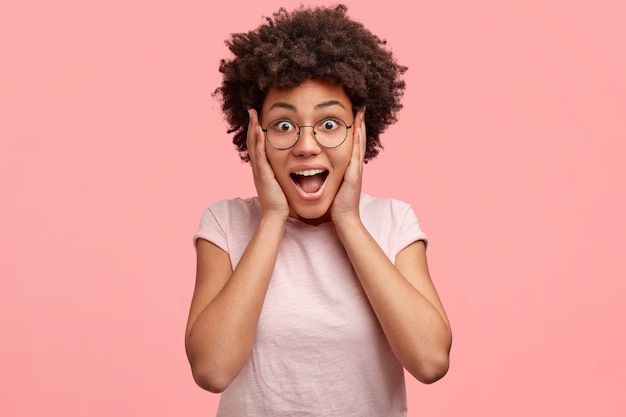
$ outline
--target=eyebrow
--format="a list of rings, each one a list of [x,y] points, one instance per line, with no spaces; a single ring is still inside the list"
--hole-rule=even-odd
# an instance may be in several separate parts
[[[345,108],[340,101],[336,100],[329,100],[324,102],[323,102],[316,105],[314,108],[317,110],[323,109],[334,105],[337,105],[344,109],[346,109]]]
[[[320,103],[314,106],[314,110],[319,110],[327,108],[332,106],[337,105],[344,109],[346,109],[341,102],[333,99],[334,100],[328,100]],[[281,102],[277,102],[272,105],[269,110],[276,108],[283,108],[292,111],[297,111],[297,107],[289,103]]]

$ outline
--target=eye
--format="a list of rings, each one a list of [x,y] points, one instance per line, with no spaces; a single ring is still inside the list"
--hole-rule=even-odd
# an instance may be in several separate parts
[[[278,134],[291,133],[298,129],[297,128],[295,123],[287,119],[282,119],[271,122],[269,128],[273,131]]]
[[[338,129],[341,125],[341,121],[337,119],[331,118],[327,118],[329,119],[324,119],[317,123],[317,128],[321,131],[329,132]]]

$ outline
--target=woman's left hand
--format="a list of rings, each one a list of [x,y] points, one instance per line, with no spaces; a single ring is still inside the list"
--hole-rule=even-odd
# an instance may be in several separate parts
[[[341,185],[331,207],[331,216],[334,223],[336,224],[344,220],[360,220],[359,205],[362,186],[362,177],[364,158],[366,147],[365,109],[357,111],[354,124],[355,127],[353,136],[351,157],[348,165]]]

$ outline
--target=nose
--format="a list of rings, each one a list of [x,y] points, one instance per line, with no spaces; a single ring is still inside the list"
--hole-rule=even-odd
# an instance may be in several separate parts
[[[321,150],[321,146],[317,141],[314,134],[314,126],[300,126],[300,135],[298,141],[292,149],[294,153],[298,156],[309,156],[318,154]]]

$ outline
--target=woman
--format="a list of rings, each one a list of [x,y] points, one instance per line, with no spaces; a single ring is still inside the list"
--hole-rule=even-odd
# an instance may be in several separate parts
[[[451,332],[447,317],[429,275],[426,260],[426,238],[410,206],[394,199],[381,199],[361,194],[362,166],[381,150],[379,135],[395,120],[405,83],[399,78],[407,68],[398,65],[382,41],[346,16],[346,6],[332,8],[304,8],[291,12],[282,9],[255,31],[234,35],[227,44],[235,56],[220,63],[224,80],[217,92],[242,160],[250,162],[258,197],[215,202],[205,212],[195,238],[197,254],[197,277],[186,333],[186,348],[195,381],[210,392],[222,392],[218,416],[283,416],[306,415],[343,416],[402,416],[407,414],[403,367],[421,382],[430,383],[442,377],[448,369]]]

